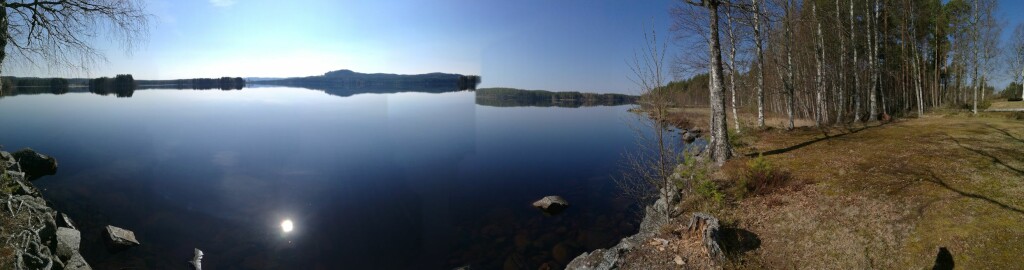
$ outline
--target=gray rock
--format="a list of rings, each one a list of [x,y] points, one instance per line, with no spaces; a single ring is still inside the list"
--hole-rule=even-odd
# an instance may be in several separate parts
[[[711,259],[717,262],[724,260],[724,254],[719,243],[721,242],[720,227],[718,219],[706,213],[699,212],[693,214],[688,226],[687,229],[691,237],[699,240],[707,253]]]
[[[641,223],[640,228],[637,234],[622,239],[613,247],[606,249],[598,249],[591,252],[583,253],[572,260],[566,267],[566,269],[601,270],[620,269],[622,260],[628,252],[632,251],[635,247],[640,246],[642,240],[652,235],[659,226],[668,220],[667,216],[660,211],[655,210],[652,206],[645,207],[645,215]]]
[[[81,239],[81,235],[79,231],[71,228],[59,227],[56,232],[57,246],[56,253],[61,260],[68,260],[79,253]]]
[[[15,171],[20,171],[20,167],[18,166],[17,161],[11,153],[4,151],[0,151],[0,169],[5,169]]]
[[[56,174],[57,168],[57,161],[53,158],[39,153],[29,148],[26,148],[13,153],[14,158],[18,161],[23,173],[24,171],[28,176],[30,181],[37,179],[43,176]]]
[[[65,270],[92,270],[92,269],[85,260],[80,254],[76,253],[69,259],[65,265]]]
[[[4,190],[10,190],[12,195],[26,195],[36,197],[40,197],[41,195],[36,188],[27,181],[24,173],[12,171],[5,171],[0,178],[0,186],[2,186]]]
[[[72,220],[64,213],[59,213],[57,217],[56,218],[57,225],[60,227],[64,227],[73,229],[77,229],[74,224]]]
[[[140,243],[136,240],[135,235],[132,231],[117,227],[108,225],[106,228],[106,232],[108,236],[108,240],[116,247],[130,247],[140,245]]]
[[[534,207],[539,209],[546,214],[551,215],[555,215],[560,213],[569,207],[569,203],[563,198],[559,196],[547,196],[537,201],[532,204]]]

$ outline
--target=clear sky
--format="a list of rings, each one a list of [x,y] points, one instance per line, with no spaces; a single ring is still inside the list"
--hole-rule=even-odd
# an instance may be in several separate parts
[[[482,87],[503,86],[529,89],[574,90],[601,92],[635,92],[635,85],[627,78],[630,72],[625,62],[643,42],[642,32],[645,24],[668,36],[668,10],[675,0],[526,0],[504,1],[460,0],[316,0],[294,1],[265,0],[146,0],[148,11],[155,15],[148,41],[128,56],[114,44],[98,43],[110,62],[95,65],[88,74],[72,74],[83,76],[109,76],[128,72],[140,79],[165,79],[230,76],[251,77],[278,77],[318,75],[330,70],[349,69],[357,71],[407,74],[441,72],[483,75]],[[1005,36],[1023,19],[1014,13],[1024,11],[1024,0],[1001,0],[1000,17],[1006,19]],[[66,74],[45,69],[5,68],[4,74],[18,76],[61,76]]]

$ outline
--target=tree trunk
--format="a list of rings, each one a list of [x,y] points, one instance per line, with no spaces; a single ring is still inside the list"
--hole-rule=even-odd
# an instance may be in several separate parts
[[[978,9],[978,1],[974,1],[974,31],[973,35],[974,43],[974,57],[973,78],[974,82],[973,101],[973,105],[972,110],[973,114],[977,115],[978,93],[980,90],[981,84],[979,81],[979,67],[980,63],[979,59],[980,55],[980,49],[981,45],[979,41],[980,39],[980,17]]]
[[[840,42],[840,60],[837,66],[837,70],[839,77],[839,81],[835,93],[837,107],[836,124],[841,123],[845,107],[845,102],[844,98],[845,94],[846,78],[845,74],[846,72],[846,64],[845,60],[846,54],[845,39],[841,35],[837,35]],[[843,29],[842,24],[840,0],[836,0],[836,20],[837,28],[840,32]]]
[[[738,40],[735,35],[732,14],[731,10],[727,9],[726,11],[728,30],[727,34],[728,34],[730,41],[729,64],[730,68],[729,81],[730,79],[729,86],[731,94],[731,105],[735,129],[737,133],[741,133],[740,124],[738,118],[738,114],[736,100],[737,93],[736,92],[736,82],[737,66],[735,62],[737,49],[736,43]]]
[[[0,75],[4,74],[3,73],[2,66],[4,61],[6,57],[6,49],[8,33],[8,28],[9,24],[6,7],[0,4]],[[3,91],[3,81],[4,80],[0,79],[0,93],[4,92]]]
[[[725,103],[722,87],[724,83],[722,72],[723,71],[721,49],[719,34],[718,1],[705,1],[705,7],[708,8],[710,19],[710,68],[709,66],[710,79],[709,94],[712,123],[710,128],[711,142],[711,158],[718,165],[722,165],[725,161],[731,157],[731,148],[728,141],[727,126],[725,112]]]
[[[755,38],[755,42],[757,58],[758,72],[757,83],[758,123],[758,127],[762,129],[765,125],[764,106],[764,59],[762,45],[762,39],[760,31],[760,22],[759,24],[761,8],[760,10],[759,0],[752,0],[754,9],[754,22],[753,27]]]
[[[823,62],[825,55],[823,48],[823,38],[820,20],[817,11],[817,6],[815,2],[812,2],[812,14],[816,22],[817,30],[816,28],[817,37],[815,40],[815,51],[816,73],[815,84],[816,88],[815,99],[815,126],[820,127],[824,121],[825,116],[824,111],[826,107],[824,104],[824,93],[825,89],[823,77]]]
[[[856,46],[855,34],[854,7],[854,1],[850,0],[850,33],[853,55],[853,64],[852,68],[854,79],[853,95],[854,97],[854,106],[853,110],[854,116],[854,122],[859,122],[861,118],[860,110],[861,106],[861,96],[859,74],[860,74],[858,58],[858,52]]]
[[[914,75],[913,78],[917,85],[914,89],[918,90],[918,118],[925,117],[925,90],[923,86],[922,87],[923,80],[921,80],[922,68],[919,67],[925,64],[918,64],[919,57],[916,49],[919,46],[913,45],[914,50],[913,63],[913,71]]]
[[[790,10],[792,5],[791,0],[786,0],[784,24],[785,32],[785,40],[784,42],[787,61],[786,79],[784,83],[785,85],[787,96],[787,111],[789,123],[788,129],[794,129],[794,98],[795,98],[793,66],[792,57],[792,30],[790,14]]]
[[[879,77],[874,61],[877,56],[878,47],[876,46],[877,41],[875,28],[878,23],[875,18],[868,18],[868,45],[871,51],[869,55],[869,68],[871,75],[871,84],[869,92],[869,120],[878,120],[877,101],[877,95],[876,95]],[[877,0],[870,5],[870,9],[866,16],[877,17]]]

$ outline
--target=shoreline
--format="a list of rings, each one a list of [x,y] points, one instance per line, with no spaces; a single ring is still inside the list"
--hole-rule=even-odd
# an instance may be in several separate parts
[[[52,204],[44,198],[37,188],[30,181],[30,176],[25,171],[23,162],[18,162],[10,152],[0,151],[0,199],[0,213],[0,242],[5,243],[0,249],[0,269],[92,269],[79,252],[81,241],[81,234],[67,215],[52,208]]]

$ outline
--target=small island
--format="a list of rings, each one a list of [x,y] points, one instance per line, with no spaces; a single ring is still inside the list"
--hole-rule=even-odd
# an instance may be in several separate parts
[[[635,104],[639,97],[630,95],[620,94],[606,94],[571,92],[554,92],[542,90],[526,90],[510,88],[485,88],[476,90],[476,104],[480,105],[498,107],[521,107],[525,106],[542,107],[571,107],[569,108],[596,106],[614,106],[631,104]]]

